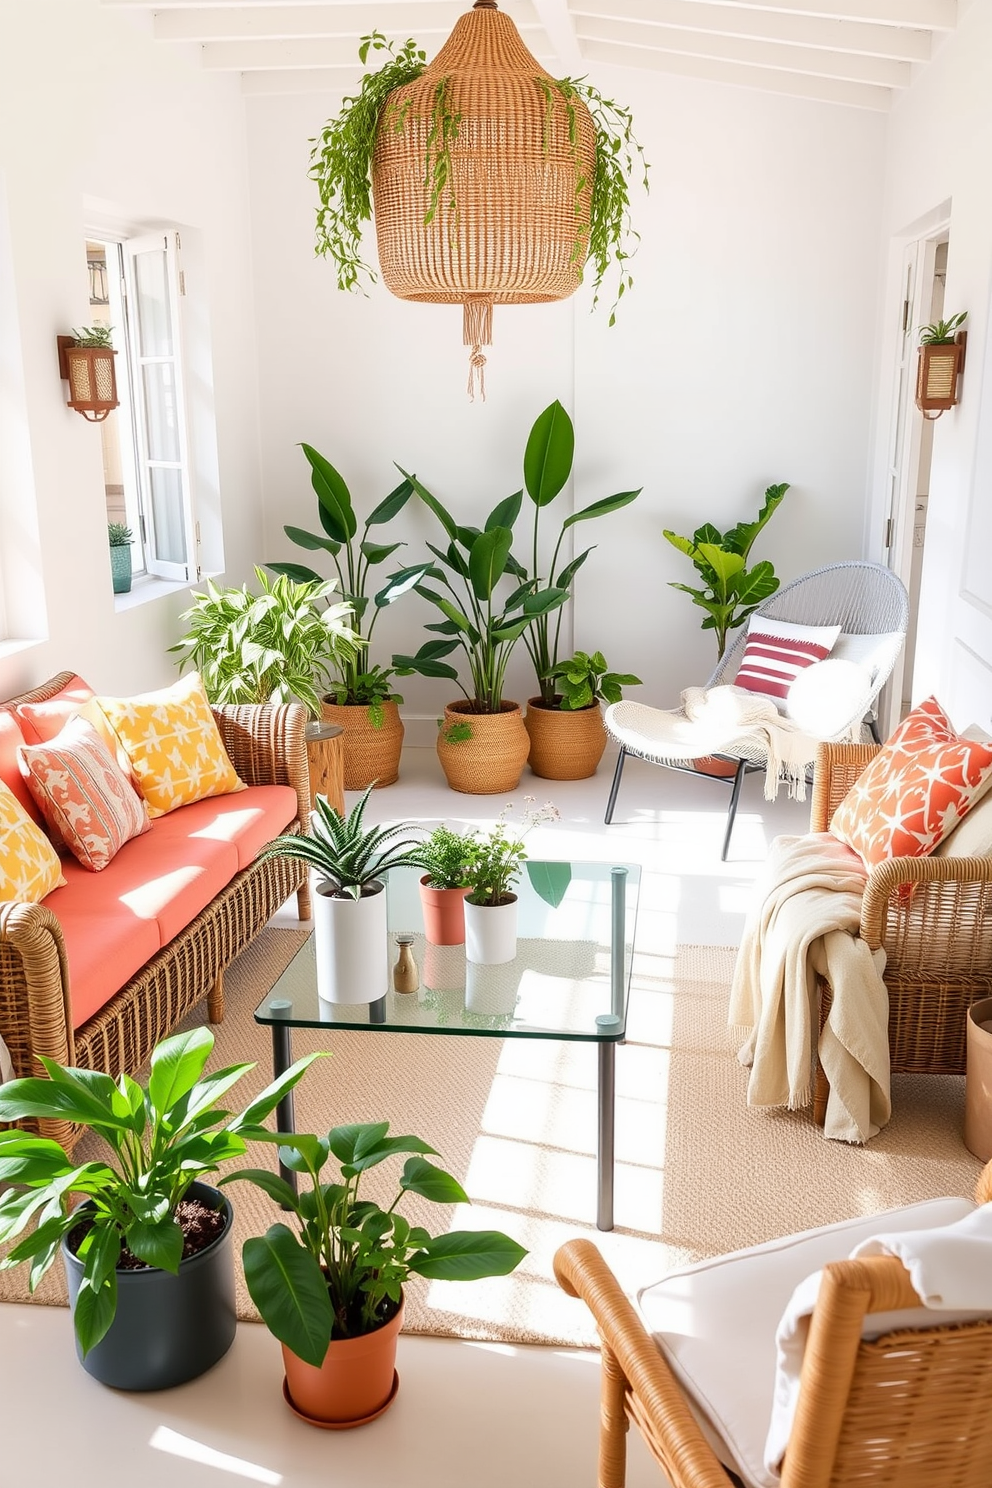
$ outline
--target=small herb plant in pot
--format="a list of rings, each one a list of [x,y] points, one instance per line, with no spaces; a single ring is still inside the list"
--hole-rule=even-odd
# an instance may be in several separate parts
[[[0,1241],[9,1245],[1,1269],[28,1264],[32,1291],[61,1252],[67,1273],[78,1354],[86,1371],[105,1384],[135,1390],[167,1388],[197,1376],[218,1361],[232,1344],[236,1323],[231,1242],[232,1210],[224,1196],[199,1180],[247,1151],[247,1139],[260,1136],[263,1122],[316,1056],[302,1058],[235,1117],[222,1106],[227,1093],[253,1065],[242,1064],[203,1074],[214,1040],[209,1030],[201,1028],[164,1039],[153,1052],[146,1087],[123,1073],[117,1081],[104,1073],[62,1066],[43,1057],[47,1078],[19,1078],[0,1087],[0,1122],[64,1118],[98,1135],[110,1150],[110,1160],[77,1164],[59,1143],[19,1129],[0,1130],[0,1184],[10,1185],[0,1198]]]
[[[529,765],[533,773],[543,778],[563,780],[584,779],[594,775],[606,747],[606,734],[600,704],[621,701],[623,687],[641,684],[641,679],[632,674],[610,673],[603,653],[576,651],[571,658],[556,665],[550,674],[556,690],[552,704],[536,699],[530,700],[525,721],[531,743]]]
[[[416,850],[418,862],[426,871],[419,882],[426,940],[432,945],[457,945],[465,943],[464,898],[470,890],[466,876],[476,832],[460,833],[441,823]]]
[[[403,1316],[403,1288],[412,1273],[435,1279],[470,1281],[510,1273],[527,1252],[512,1239],[499,1231],[453,1231],[434,1237],[396,1212],[405,1194],[413,1194],[439,1204],[468,1203],[468,1196],[455,1178],[426,1159],[437,1151],[415,1135],[390,1136],[387,1122],[334,1127],[324,1138],[309,1134],[268,1134],[266,1139],[279,1144],[281,1162],[311,1183],[298,1195],[283,1179],[265,1170],[248,1169],[226,1176],[225,1182],[248,1178],[297,1219],[297,1230],[278,1222],[243,1246],[246,1285],[265,1323],[283,1346],[287,1401],[297,1413],[319,1424],[358,1425],[381,1413],[393,1400],[398,1382],[393,1363]],[[362,1175],[386,1160],[406,1154],[395,1197],[386,1208],[361,1194]],[[337,1160],[337,1174],[324,1173],[330,1158]]]
[[[511,824],[512,802],[503,808],[491,830],[473,841],[466,875],[470,891],[465,901],[466,959],[477,964],[492,965],[513,960],[516,954],[517,897],[513,890],[527,855],[523,840],[535,826],[561,819],[557,809],[550,801],[537,808],[534,796],[525,796],[525,814],[519,824]]]
[[[375,782],[371,783],[351,811],[344,815],[322,795],[317,795],[308,836],[289,834],[277,838],[263,850],[268,855],[281,855],[305,862],[315,871],[314,930],[318,995],[327,1002],[355,1004],[376,1001],[387,993],[388,978],[387,907],[383,876],[393,867],[419,865],[420,839],[402,834],[412,830],[412,823],[365,826],[364,813]]]

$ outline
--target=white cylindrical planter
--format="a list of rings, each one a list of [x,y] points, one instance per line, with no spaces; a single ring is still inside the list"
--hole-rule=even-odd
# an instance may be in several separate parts
[[[465,920],[465,953],[467,961],[483,965],[497,965],[513,960],[516,955],[517,925],[517,900],[515,894],[508,902],[497,906],[473,905],[471,898],[466,898],[464,906]]]
[[[335,896],[333,882],[323,879],[314,885],[313,910],[318,998],[332,1003],[359,1004],[378,1000],[386,993],[389,983],[386,892],[380,882],[376,892],[356,899]]]

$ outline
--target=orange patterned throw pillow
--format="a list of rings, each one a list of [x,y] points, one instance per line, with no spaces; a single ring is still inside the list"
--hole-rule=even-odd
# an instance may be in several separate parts
[[[39,826],[31,820],[10,789],[0,780],[0,900],[38,903],[55,888],[65,883],[56,851]]]
[[[936,699],[931,697],[911,712],[864,771],[832,816],[830,831],[858,853],[867,867],[894,857],[925,856],[956,827],[985,786],[992,769],[992,746],[957,735]]]
[[[55,840],[63,842],[84,867],[96,873],[106,867],[126,841],[151,829],[146,807],[91,725],[81,718],[71,719],[57,736],[47,743],[23,746],[19,752],[22,773]]]
[[[134,777],[153,818],[204,798],[245,789],[226,751],[198,674],[192,673],[171,687],[130,698],[101,697],[97,699],[131,764]]]

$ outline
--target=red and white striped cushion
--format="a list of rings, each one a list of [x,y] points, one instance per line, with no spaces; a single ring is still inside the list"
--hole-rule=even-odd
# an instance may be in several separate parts
[[[748,636],[744,653],[734,684],[753,693],[765,694],[780,702],[785,701],[793,681],[802,670],[826,658],[840,633],[840,625],[811,627],[777,621],[765,617],[751,616],[748,627]]]

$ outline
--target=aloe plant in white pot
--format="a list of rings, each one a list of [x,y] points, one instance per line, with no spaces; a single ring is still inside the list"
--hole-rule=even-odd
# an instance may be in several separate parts
[[[383,877],[391,868],[419,865],[419,838],[401,835],[413,829],[411,823],[365,826],[363,813],[376,782],[372,782],[349,813],[343,814],[322,795],[317,795],[308,836],[286,835],[277,838],[264,849],[265,854],[292,857],[307,863],[316,873],[313,907],[318,998],[327,1002],[355,1004],[376,1001],[386,993],[389,979],[386,894]]]

